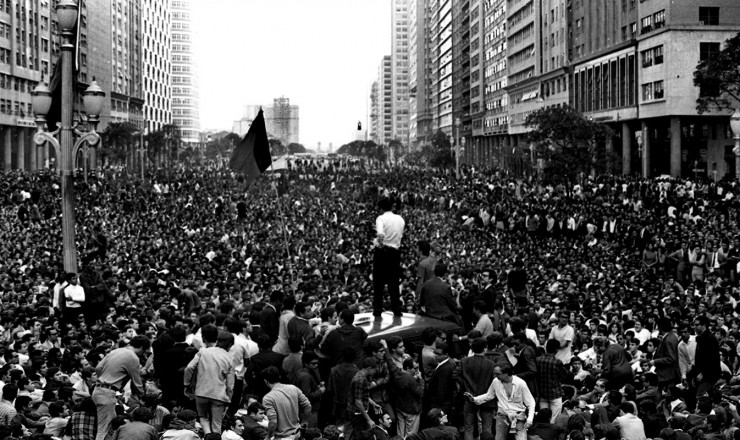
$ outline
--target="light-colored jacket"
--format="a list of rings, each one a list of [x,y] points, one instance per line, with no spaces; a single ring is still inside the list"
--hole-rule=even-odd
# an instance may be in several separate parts
[[[195,368],[197,368],[197,375],[195,379],[195,395],[198,397],[203,397],[225,402],[230,402],[232,397],[235,380],[233,355],[221,348],[217,347],[208,347],[201,350],[188,365],[184,373],[184,385],[186,388],[190,385]]]

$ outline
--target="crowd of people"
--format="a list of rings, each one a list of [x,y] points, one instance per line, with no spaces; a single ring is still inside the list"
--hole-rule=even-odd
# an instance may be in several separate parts
[[[549,439],[736,439],[740,420],[734,395],[740,393],[740,352],[738,204],[740,189],[734,182],[703,182],[675,179],[653,180],[608,176],[565,184],[516,180],[491,171],[465,169],[460,179],[446,171],[320,166],[303,159],[245,189],[244,180],[223,169],[180,169],[173,173],[150,174],[144,182],[119,170],[76,184],[78,274],[63,272],[58,178],[50,173],[1,173],[0,280],[0,439],[298,439],[358,440]],[[435,327],[424,328],[419,342],[395,336],[374,337],[353,323],[360,312],[384,320],[410,313],[455,323],[460,331],[443,333]]]

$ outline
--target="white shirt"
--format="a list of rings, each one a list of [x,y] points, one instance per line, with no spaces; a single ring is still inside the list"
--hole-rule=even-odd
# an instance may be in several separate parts
[[[498,402],[498,412],[506,414],[511,420],[523,411],[527,411],[527,421],[530,425],[533,421],[535,405],[535,401],[524,380],[516,376],[512,376],[512,394],[508,395],[502,382],[497,377],[493,380],[486,394],[473,397],[474,404],[480,405],[496,398]]]
[[[651,337],[651,332],[643,327],[639,332],[634,329],[635,328],[629,329],[631,330],[635,333],[635,337],[639,340],[640,344],[640,345],[644,345]]]
[[[562,344],[567,341],[570,342],[565,348],[560,348],[556,354],[555,357],[560,360],[566,365],[569,363],[572,357],[572,343],[575,337],[575,332],[572,326],[566,324],[563,328],[556,326],[552,328],[548,339],[556,339]]]
[[[405,222],[401,216],[388,211],[376,218],[376,231],[382,245],[394,248],[399,249],[405,226]]]
[[[85,293],[83,287],[79,285],[71,285],[71,284],[65,287],[64,293],[67,301],[65,306],[68,308],[81,308],[81,303],[85,301]]]

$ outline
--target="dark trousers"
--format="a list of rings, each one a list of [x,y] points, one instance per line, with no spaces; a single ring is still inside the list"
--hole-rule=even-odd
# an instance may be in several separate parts
[[[240,379],[236,378],[232,397],[227,413],[230,415],[234,415],[240,408],[242,399],[242,395],[244,388],[244,379]]]
[[[373,307],[374,313],[382,312],[384,303],[384,288],[387,285],[391,301],[391,308],[393,312],[402,312],[402,306],[399,289],[400,267],[400,251],[391,247],[375,248],[373,263],[373,278],[374,296]]]

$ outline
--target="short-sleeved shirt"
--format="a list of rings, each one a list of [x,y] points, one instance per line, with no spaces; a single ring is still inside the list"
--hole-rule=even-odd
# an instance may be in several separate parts
[[[575,337],[575,330],[569,325],[567,325],[562,328],[556,326],[551,329],[549,339],[557,339],[561,344],[566,341],[572,342],[567,347],[559,349],[555,356],[558,359],[564,364],[568,364],[572,357],[572,343]]]
[[[376,222],[376,230],[378,235],[383,235],[383,245],[397,249],[399,249],[405,226],[405,222],[402,217],[389,211],[377,217]]]

